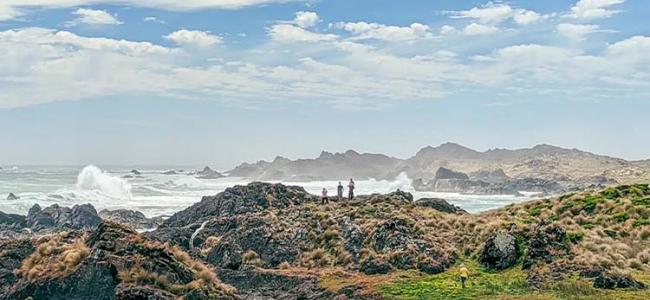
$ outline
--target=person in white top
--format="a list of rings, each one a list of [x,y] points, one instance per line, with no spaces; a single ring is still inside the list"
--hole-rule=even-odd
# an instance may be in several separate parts
[[[322,199],[321,204],[329,203],[328,196],[328,192],[326,188],[323,188],[322,191]]]

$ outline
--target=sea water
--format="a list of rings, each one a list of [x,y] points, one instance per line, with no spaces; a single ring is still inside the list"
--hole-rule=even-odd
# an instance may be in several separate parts
[[[148,216],[170,215],[200,201],[202,196],[214,195],[229,187],[246,184],[251,181],[243,178],[228,177],[216,179],[199,179],[187,174],[202,167],[196,166],[173,167],[159,166],[106,166],[101,168],[96,166],[4,166],[0,171],[0,212],[24,214],[37,202],[42,208],[56,203],[62,206],[90,203],[98,209],[128,209],[141,211]],[[513,203],[529,200],[533,197],[517,197],[509,195],[468,195],[453,193],[415,192],[411,184],[411,180],[403,173],[393,180],[355,180],[356,194],[387,193],[398,189],[413,193],[415,198],[431,197],[442,198],[470,212],[478,212],[497,208]],[[287,184],[301,186],[314,195],[320,195],[322,188],[327,188],[331,195],[335,195],[338,181],[312,181],[310,182],[283,182]],[[16,200],[7,200],[8,193],[13,193],[20,198]],[[162,174],[170,170],[176,170],[178,174],[168,175]],[[137,169],[142,175],[131,174],[131,169]],[[347,178],[340,181],[347,187]]]

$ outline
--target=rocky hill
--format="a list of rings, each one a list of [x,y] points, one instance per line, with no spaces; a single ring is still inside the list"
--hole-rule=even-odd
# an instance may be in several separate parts
[[[649,298],[650,244],[650,187],[646,184],[624,185],[591,192],[582,192],[509,206],[493,211],[472,215],[439,199],[414,200],[411,194],[399,191],[388,194],[360,196],[351,201],[322,205],[301,187],[256,182],[245,186],[236,186],[214,196],[206,196],[198,203],[172,216],[156,230],[141,235],[129,228],[105,220],[95,226],[56,230],[32,237],[10,238],[0,243],[0,299],[86,299],[90,294],[99,299],[311,299],[525,299],[645,299]],[[471,269],[468,288],[460,289],[458,279],[458,267],[462,262]]]
[[[513,193],[520,191],[534,191],[558,194],[565,192],[637,182],[650,182],[650,165],[644,161],[631,162],[622,159],[599,155],[575,149],[568,149],[547,145],[538,145],[532,148],[515,150],[495,149],[480,152],[454,143],[447,143],[436,147],[426,147],[418,151],[413,157],[406,159],[394,158],[379,154],[360,154],[351,150],[344,153],[333,153],[323,152],[317,159],[305,159],[291,160],[280,157],[271,162],[260,161],[254,164],[245,163],[228,172],[232,176],[243,177],[259,180],[307,181],[312,180],[345,180],[351,177],[358,179],[394,179],[399,173],[404,172],[413,180],[418,181],[420,189],[430,191],[494,194],[502,192]],[[471,181],[459,181],[455,178],[449,182],[436,186],[440,168],[467,175]]]

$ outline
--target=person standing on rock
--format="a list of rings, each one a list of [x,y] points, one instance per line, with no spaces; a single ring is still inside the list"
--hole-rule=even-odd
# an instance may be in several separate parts
[[[459,271],[460,279],[463,290],[466,286],[466,282],[469,276],[469,272],[464,263],[461,263]]]
[[[322,199],[321,204],[329,203],[328,194],[328,192],[326,188],[323,188],[322,191]]]
[[[354,198],[354,194],[355,184],[352,178],[351,178],[349,183],[348,186],[348,191],[349,189],[348,196],[349,200],[352,200]]]
[[[342,185],[340,181],[338,183],[337,190],[338,202],[342,201],[343,197],[343,195],[344,187]]]

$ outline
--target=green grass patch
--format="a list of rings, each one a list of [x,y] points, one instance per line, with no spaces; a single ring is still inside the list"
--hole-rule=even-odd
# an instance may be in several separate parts
[[[585,233],[583,232],[567,232],[566,236],[570,243],[576,244],[583,240],[585,236]]]
[[[525,295],[533,292],[526,280],[526,273],[518,266],[499,272],[494,272],[483,268],[474,260],[465,262],[470,272],[470,276],[466,284],[466,289],[462,288],[458,272],[458,267],[453,267],[442,274],[424,276],[417,278],[397,281],[390,284],[380,286],[378,291],[387,299],[473,299],[492,298],[496,296],[506,296]]]
[[[639,219],[635,219],[633,222],[633,227],[638,227],[650,225],[650,219],[645,218],[641,218]]]
[[[529,215],[533,217],[538,217],[541,213],[541,209],[537,207],[535,208],[534,208],[529,211]]]
[[[618,213],[612,216],[612,220],[613,220],[616,222],[621,223],[626,221],[629,219],[629,215],[627,213],[623,212],[622,213]]]
[[[643,206],[650,207],[650,197],[645,197],[643,198],[638,198],[632,199],[632,204],[636,205],[637,206]]]

